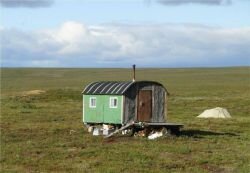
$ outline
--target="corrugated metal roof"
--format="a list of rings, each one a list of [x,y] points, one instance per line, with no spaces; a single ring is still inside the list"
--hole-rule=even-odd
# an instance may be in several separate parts
[[[121,95],[135,82],[128,81],[130,82],[121,82],[109,81],[105,81],[103,82],[95,82],[91,83],[85,87],[84,91],[81,93],[86,94],[100,94],[117,95]]]

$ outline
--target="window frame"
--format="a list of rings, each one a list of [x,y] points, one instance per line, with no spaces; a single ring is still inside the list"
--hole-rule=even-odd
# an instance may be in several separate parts
[[[89,107],[92,108],[96,108],[97,102],[97,101],[96,97],[90,97],[89,100]],[[95,105],[92,105],[92,100],[96,100],[94,101]]]
[[[118,108],[118,97],[110,97],[109,102],[109,108]],[[115,101],[113,100],[116,100],[116,105],[114,105]]]

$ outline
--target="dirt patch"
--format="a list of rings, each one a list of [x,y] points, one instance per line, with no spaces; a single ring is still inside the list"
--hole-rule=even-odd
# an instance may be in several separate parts
[[[47,91],[41,90],[29,90],[31,91],[26,91],[22,92],[22,96],[26,96],[35,95],[39,95],[44,93]]]
[[[225,169],[222,168],[215,165],[205,164],[201,166],[203,167],[202,168],[209,171],[216,173],[224,173]]]

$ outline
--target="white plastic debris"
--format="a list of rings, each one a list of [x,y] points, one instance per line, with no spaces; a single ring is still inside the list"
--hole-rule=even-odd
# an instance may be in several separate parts
[[[103,129],[109,129],[109,125],[103,124]]]
[[[76,131],[74,130],[70,130],[70,135],[73,135],[71,134],[76,133]]]
[[[163,132],[161,130],[160,132],[156,132],[148,136],[148,139],[151,140],[158,138],[162,136],[163,136]]]
[[[100,129],[98,128],[94,128],[93,132],[93,136],[99,136],[100,134]]]
[[[110,133],[114,131],[114,127],[110,125],[103,124],[103,129],[102,127],[103,131],[103,135],[106,136],[110,134]]]
[[[104,136],[109,135],[110,130],[108,129],[103,129],[103,134]]]
[[[89,126],[88,128],[88,132],[91,133],[93,132],[94,128],[93,126]]]

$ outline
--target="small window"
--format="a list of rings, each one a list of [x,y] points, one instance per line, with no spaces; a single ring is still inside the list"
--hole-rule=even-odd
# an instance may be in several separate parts
[[[96,108],[96,97],[90,97],[89,106],[91,108]]]
[[[110,97],[110,108],[117,108],[118,106],[118,98],[116,97]]]

